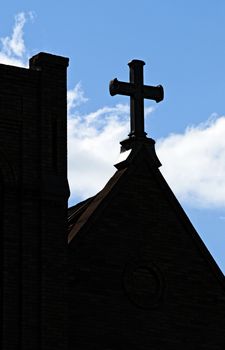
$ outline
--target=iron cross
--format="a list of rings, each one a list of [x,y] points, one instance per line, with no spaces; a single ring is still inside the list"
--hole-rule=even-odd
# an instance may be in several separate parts
[[[116,78],[111,81],[109,88],[111,96],[118,94],[123,95],[130,96],[130,112],[131,118],[130,120],[131,130],[128,137],[144,138],[147,134],[144,130],[144,99],[150,99],[159,102],[163,100],[164,94],[163,87],[160,85],[156,86],[156,87],[144,85],[143,80],[143,67],[145,64],[145,62],[140,60],[133,60],[128,63],[130,70],[130,82],[128,83],[120,81]]]

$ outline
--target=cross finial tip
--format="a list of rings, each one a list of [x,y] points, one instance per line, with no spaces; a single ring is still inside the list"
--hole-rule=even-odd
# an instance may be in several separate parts
[[[128,62],[129,67],[135,66],[136,65],[140,65],[144,66],[145,64],[146,63],[142,60],[134,59]]]

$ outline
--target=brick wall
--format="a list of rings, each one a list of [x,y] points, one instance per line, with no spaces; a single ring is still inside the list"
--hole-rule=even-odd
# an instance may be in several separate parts
[[[67,341],[66,332],[66,296],[65,292],[66,280],[66,244],[65,240],[67,197],[68,199],[66,137],[66,69],[68,65],[68,59],[43,53],[41,53],[31,59],[29,69],[0,65],[1,84],[0,89],[0,170],[3,179],[4,193],[1,234],[3,261],[3,290],[2,301],[3,305],[2,322],[2,349],[33,349],[65,349]]]

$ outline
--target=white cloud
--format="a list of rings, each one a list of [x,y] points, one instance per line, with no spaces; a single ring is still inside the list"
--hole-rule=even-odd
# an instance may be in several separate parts
[[[8,56],[9,56],[13,54],[16,56],[22,57],[23,54],[25,50],[25,47],[23,37],[23,29],[26,19],[25,20],[25,15],[24,13],[20,13],[15,16],[15,24],[13,30],[12,36],[10,37],[6,37],[1,39],[3,45],[3,49]]]
[[[208,121],[199,125],[187,128],[183,134],[173,134],[157,142],[157,153],[163,165],[161,170],[169,184],[181,201],[187,202],[193,206],[204,207],[225,207],[225,117],[222,116],[217,118],[212,118]]]
[[[83,103],[88,101],[88,100],[85,96],[84,98],[84,93],[80,83],[78,83],[75,87],[67,92],[67,105],[68,113],[70,116],[73,112],[75,107],[76,107]]]
[[[69,112],[68,127],[68,140],[69,176],[69,180],[72,198],[76,198],[83,199],[95,194],[101,189],[116,170],[113,166],[119,155],[120,147],[119,142],[125,138],[129,131],[129,105],[123,104],[119,104],[113,107],[106,106],[86,115],[80,115],[77,111],[77,114],[72,107],[80,105],[83,101],[87,100],[84,96],[80,84],[72,90],[68,92],[68,107]],[[146,109],[146,116],[152,112],[152,108]]]
[[[68,119],[68,141],[69,175],[69,179],[71,194],[82,199],[97,193],[101,189],[116,170],[113,165],[119,153],[119,145],[118,140],[122,140],[128,132],[128,119],[124,113],[124,109],[129,106],[122,105],[118,105],[114,107],[105,107],[100,109],[95,112],[83,116],[79,115]]]
[[[0,63],[11,65],[20,66],[24,67],[27,66],[27,57],[28,57],[23,37],[24,35],[24,26],[28,18],[32,20],[34,17],[32,12],[27,13],[26,15],[23,11],[15,16],[15,21],[12,33],[13,35],[0,38],[1,43],[2,45],[0,51]]]

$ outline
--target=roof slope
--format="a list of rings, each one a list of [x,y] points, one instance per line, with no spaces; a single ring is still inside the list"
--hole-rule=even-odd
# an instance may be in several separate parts
[[[175,196],[164,178],[158,168],[161,165],[155,155],[151,144],[146,143],[134,148],[131,152],[127,152],[128,156],[121,162],[115,165],[118,169],[105,186],[99,193],[73,206],[68,209],[68,222],[69,226],[68,241],[70,243],[78,233],[86,230],[96,218],[100,215],[101,211],[105,206],[110,205],[110,197],[114,195],[118,190],[118,186],[122,186],[124,181],[126,181],[126,174],[132,171],[137,163],[140,163],[140,159],[148,166],[147,172],[150,168],[153,174],[165,197],[166,197],[177,216],[184,226],[198,247],[200,251],[204,256],[225,287],[225,277],[192,224]]]

